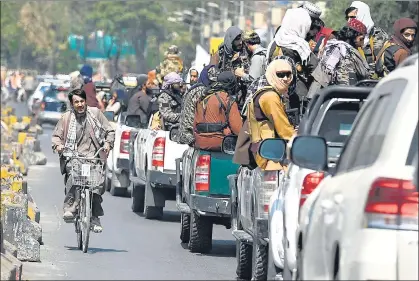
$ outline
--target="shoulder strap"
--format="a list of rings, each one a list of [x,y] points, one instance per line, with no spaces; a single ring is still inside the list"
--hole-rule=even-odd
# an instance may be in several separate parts
[[[67,138],[69,124],[70,118],[70,114],[64,113],[63,120],[63,141],[65,142]]]
[[[372,55],[373,62],[376,62],[377,57],[375,56],[374,49],[374,41],[375,37],[374,36],[370,36],[369,40],[371,53]]]

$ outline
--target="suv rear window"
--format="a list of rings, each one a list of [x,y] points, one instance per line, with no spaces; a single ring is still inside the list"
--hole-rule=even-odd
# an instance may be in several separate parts
[[[327,142],[338,143],[343,144],[346,140],[349,135],[354,121],[360,109],[360,103],[356,102],[337,102],[329,108],[321,124],[319,132],[319,136],[324,137]]]

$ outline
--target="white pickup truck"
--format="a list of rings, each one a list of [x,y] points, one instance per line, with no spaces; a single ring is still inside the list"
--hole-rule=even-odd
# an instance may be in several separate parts
[[[112,196],[123,196],[127,194],[128,188],[130,186],[129,171],[129,143],[131,131],[134,130],[140,126],[140,117],[136,115],[129,115],[125,112],[122,112],[117,118],[115,132],[115,139],[114,146],[107,159],[105,189],[110,192]]]
[[[151,125],[151,118],[146,129],[139,129],[133,145],[133,160],[130,179],[131,180],[132,208],[133,212],[144,212],[144,217],[148,219],[161,219],[163,215],[163,211],[166,199],[175,200],[176,193],[176,166],[175,159],[181,158],[188,145],[184,145],[171,141],[169,137],[170,131],[156,130],[150,129]]]

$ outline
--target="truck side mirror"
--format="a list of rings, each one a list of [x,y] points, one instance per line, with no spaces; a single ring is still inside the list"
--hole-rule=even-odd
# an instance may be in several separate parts
[[[308,169],[318,171],[327,171],[328,167],[328,158],[327,145],[325,139],[321,137],[317,136],[297,136],[293,141],[292,146],[290,152],[290,157],[292,162],[298,166]]]
[[[273,138],[271,139],[266,139],[262,141],[259,147],[259,155],[264,158],[278,163],[284,160],[284,158],[286,150],[286,141],[282,139],[278,138]]]
[[[232,155],[234,155],[236,145],[238,137],[239,136],[234,135],[224,136],[222,143],[222,151],[227,154]]]
[[[169,132],[169,139],[174,142],[177,142],[177,136],[179,132],[179,128],[177,127],[172,127]]]

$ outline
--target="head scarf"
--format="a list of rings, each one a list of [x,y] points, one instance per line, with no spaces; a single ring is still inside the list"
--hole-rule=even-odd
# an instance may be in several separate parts
[[[365,25],[360,21],[354,18],[352,18],[347,22],[347,26],[361,34],[367,34],[367,29]]]
[[[309,14],[312,18],[320,18],[321,14],[322,14],[322,10],[316,5],[310,2],[306,1],[301,7],[307,10]]]
[[[235,26],[232,26],[227,29],[227,30],[224,37],[224,42],[223,44],[226,54],[231,55],[235,54],[234,53],[233,46],[233,42],[237,36],[242,34],[242,30],[239,28]]]
[[[394,31],[394,35],[392,36],[392,40],[400,44],[406,48],[406,49],[410,49],[412,47],[408,47],[408,42],[402,34],[402,30],[408,28],[412,28],[416,30],[417,33],[417,26],[416,22],[409,18],[402,18],[397,20],[396,20],[393,26]]]
[[[320,37],[324,36],[324,45],[326,45],[328,40],[332,34],[334,30],[332,28],[322,27],[318,34],[316,36],[315,41],[318,42],[318,41],[320,38]]]
[[[83,65],[81,69],[80,70],[80,74],[83,78],[84,79],[84,83],[87,83],[92,82],[93,70],[93,68],[89,65]]]
[[[212,85],[207,92],[208,94],[215,93],[220,91],[224,91],[231,95],[235,94],[235,90],[237,85],[237,80],[234,74],[230,71],[224,71],[219,74],[217,78],[217,82]]]
[[[292,66],[287,60],[281,59],[276,59],[269,64],[266,70],[266,78],[270,86],[272,86],[278,94],[281,94],[287,97],[288,97],[288,89],[293,80],[294,77],[289,77],[285,82],[281,79],[277,77],[277,72],[288,71],[292,72]]]
[[[211,83],[216,81],[216,74],[215,65],[211,64],[204,67],[199,76],[198,83],[199,84],[201,84],[207,87],[210,86]]]
[[[367,30],[367,34],[371,33],[370,32],[374,26],[374,22],[371,17],[370,11],[370,7],[365,3],[361,1],[353,1],[349,8],[356,8],[357,10],[357,14],[356,19],[362,22],[365,26]],[[367,45],[369,41],[369,36],[366,36],[364,40],[364,45]]]
[[[166,75],[165,75],[162,88],[164,89],[168,89],[170,86],[170,85],[178,83],[182,83],[183,81],[179,74],[175,73],[177,72],[172,72]]]
[[[305,40],[306,36],[310,29],[311,23],[311,19],[309,14],[306,9],[300,8],[287,10],[282,21],[281,27],[275,36],[274,40],[278,46],[287,48],[296,51],[299,55],[303,63],[307,61],[311,53],[310,47],[307,41]]]

